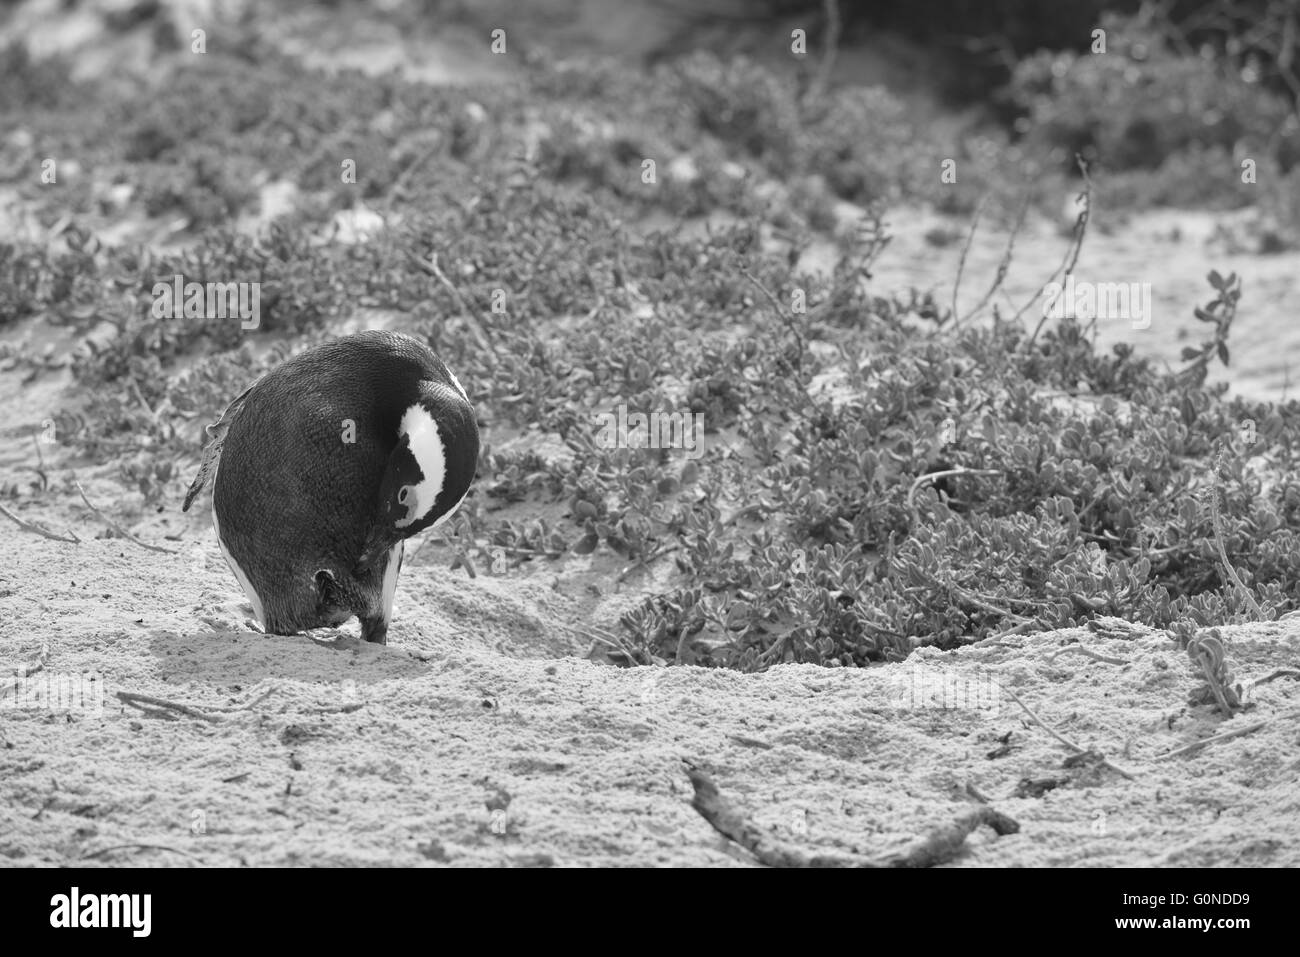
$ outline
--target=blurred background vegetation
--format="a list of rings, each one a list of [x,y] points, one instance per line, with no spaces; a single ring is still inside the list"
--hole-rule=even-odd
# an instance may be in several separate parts
[[[49,516],[68,506],[75,475],[111,482],[135,531],[196,540],[207,530],[175,514],[209,422],[256,376],[288,354],[336,333],[380,325],[422,336],[446,357],[474,398],[486,436],[475,492],[422,560],[508,575],[556,571],[582,584],[600,640],[619,662],[678,661],[756,669],[785,660],[850,665],[903,656],[919,642],[953,643],[1113,615],[1183,629],[1282,613],[1300,601],[1300,404],[1233,397],[1208,371],[1227,360],[1241,280],[1212,273],[1195,317],[1207,338],[1165,369],[1129,345],[1099,346],[1093,326],[1068,318],[1045,326],[996,301],[971,322],[930,290],[877,288],[871,271],[891,240],[881,211],[924,206],[951,218],[926,236],[935,248],[961,239],[977,209],[1008,223],[1031,212],[1055,222],[1061,199],[1094,187],[1111,208],[1256,209],[1269,223],[1256,252],[1294,250],[1300,234],[1295,3],[813,2],[435,2],[229,4],[25,0],[0,13],[0,410],[0,497]],[[261,282],[261,327],[153,318],[152,287],[178,273],[190,281]],[[596,416],[618,407],[703,413],[707,452],[697,465],[674,451],[598,448]],[[963,170],[957,188],[940,188],[937,170],[946,157]],[[791,55],[791,30],[806,30],[807,54]],[[1070,212],[1063,230],[1081,242],[1086,224]],[[1258,186],[1241,181],[1242,160],[1258,164]],[[492,30],[506,30],[506,51],[490,52]],[[57,182],[41,181],[46,160],[57,161]],[[1032,263],[1045,282],[1057,261]]]

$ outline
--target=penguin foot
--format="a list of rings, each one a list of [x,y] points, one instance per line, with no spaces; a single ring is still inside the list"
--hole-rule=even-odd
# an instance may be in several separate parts
[[[369,618],[360,618],[362,638],[368,642],[386,645],[388,625],[381,615]]]

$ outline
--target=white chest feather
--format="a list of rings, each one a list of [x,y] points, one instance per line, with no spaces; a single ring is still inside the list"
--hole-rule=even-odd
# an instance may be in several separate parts
[[[236,578],[252,607],[256,621],[265,630],[267,626],[267,622],[262,601],[251,583],[250,579],[231,554],[222,539],[220,527],[216,509],[215,476],[213,483],[214,488],[212,510],[212,521],[218,544],[225,560]]]
[[[387,564],[383,578],[381,598],[381,614],[385,624],[391,624],[395,592],[404,550],[404,542],[400,540],[389,550]]]

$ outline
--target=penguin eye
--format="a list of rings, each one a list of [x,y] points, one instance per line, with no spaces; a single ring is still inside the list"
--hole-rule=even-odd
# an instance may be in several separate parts
[[[398,493],[397,499],[399,504],[406,505],[411,491],[411,486],[402,486]]]

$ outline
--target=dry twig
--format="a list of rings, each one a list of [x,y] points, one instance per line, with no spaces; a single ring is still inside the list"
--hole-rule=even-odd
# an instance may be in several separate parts
[[[1211,744],[1257,731],[1270,722],[1264,721],[1257,724],[1235,728],[1226,732],[1156,756],[1153,760],[1163,760],[1193,751]]]
[[[913,524],[919,524],[919,512],[915,503],[916,494],[922,486],[944,478],[961,475],[994,476],[1001,474],[1001,470],[989,469],[972,469],[964,467],[950,469],[929,473],[919,476],[912,482],[906,497],[906,505],[913,518]]]
[[[794,338],[797,350],[796,360],[794,364],[796,370],[801,370],[805,346],[804,337],[795,319],[790,316],[773,294],[748,269],[740,269],[741,275],[751,282],[764,296],[786,328]]]
[[[183,704],[168,701],[141,694],[126,692],[117,692],[116,697],[123,702],[151,715],[156,716],[175,717],[166,713],[167,710],[173,710],[192,717],[212,723],[219,722],[219,718],[209,715]]]
[[[1072,652],[1080,653],[1094,660],[1115,665],[1123,665],[1129,663],[1123,659],[1099,654],[1080,644],[1073,644],[1059,650],[1053,654],[1046,660],[1051,663],[1061,655]]]
[[[1221,565],[1230,581],[1239,591],[1254,614],[1256,620],[1262,621],[1265,617],[1253,594],[1241,580],[1226,553],[1224,530],[1218,502],[1218,498],[1221,487],[1221,473],[1224,451],[1221,447],[1214,471],[1214,483],[1207,490],[1215,543]]]
[[[1091,212],[1092,192],[1092,183],[1088,173],[1087,164],[1080,155],[1075,158],[1083,176],[1085,186],[1079,197],[1082,201],[1082,207],[1074,225],[1070,244],[1067,248],[1063,261],[1033,297],[1025,302],[1015,314],[1012,321],[1017,321],[1034,302],[1038,301],[1049,285],[1057,279],[1058,275],[1063,279],[1068,278],[1073,272],[1083,245]],[[1024,349],[1031,349],[1048,317],[1048,310],[1043,308],[1042,315],[1031,336],[1026,341]]]
[[[1010,688],[1003,686],[1003,690],[1016,702],[1035,723],[1050,734],[1054,738],[1077,754],[1085,753],[1088,749],[1083,748],[1063,736],[1042,721]],[[1136,779],[1134,775],[1117,766],[1108,760],[1103,758],[1100,763],[1126,778],[1132,780]]]
[[[967,255],[974,238],[977,225],[985,205],[984,199],[977,208],[973,222],[960,256],[956,280],[953,287],[952,307],[953,329],[981,312],[993,296],[1002,286],[1014,257],[1014,251],[1016,239],[1023,226],[1029,207],[1029,197],[1027,193],[1008,237],[1007,243],[990,286],[977,304],[963,315],[958,316],[958,292]]]
[[[25,521],[19,518],[3,506],[0,506],[0,513],[12,520],[23,530],[51,540],[68,543],[80,543],[80,539],[70,530],[68,534],[73,537],[67,538],[63,537],[49,531],[40,526]]]
[[[987,194],[979,201],[972,217],[970,228],[965,241],[960,252],[952,294],[951,314],[955,325],[958,320],[958,305],[959,291],[964,272],[966,260],[988,200]]]
[[[139,539],[125,530],[122,526],[107,516],[89,500],[79,482],[75,482],[76,487],[83,501],[92,512],[107,523],[110,528],[126,539],[148,550],[165,554],[178,554],[177,550],[149,544]]]
[[[776,839],[750,822],[745,815],[726,799],[709,776],[689,761],[683,761],[695,792],[691,805],[715,830],[753,855],[759,863],[770,867],[833,868],[925,868],[952,861],[961,852],[966,837],[979,826],[989,825],[999,836],[1018,832],[1019,824],[1009,817],[986,806],[977,807],[951,824],[938,828],[927,838],[905,854],[879,861],[807,854]]]
[[[153,844],[137,843],[115,845],[82,855],[82,860],[87,860],[97,858],[119,850],[134,849],[159,850],[179,854],[203,863],[201,859],[192,854],[169,846]]]
[[[808,101],[816,102],[823,97],[828,89],[836,58],[842,27],[842,22],[837,0],[822,0],[827,21],[824,52],[817,74],[808,92]]]
[[[407,253],[414,264],[439,281],[451,294],[457,303],[464,321],[471,332],[478,346],[486,353],[497,355],[496,349],[485,333],[481,325],[461,293],[448,278],[438,265],[438,254],[434,252],[427,261],[412,252]]]

